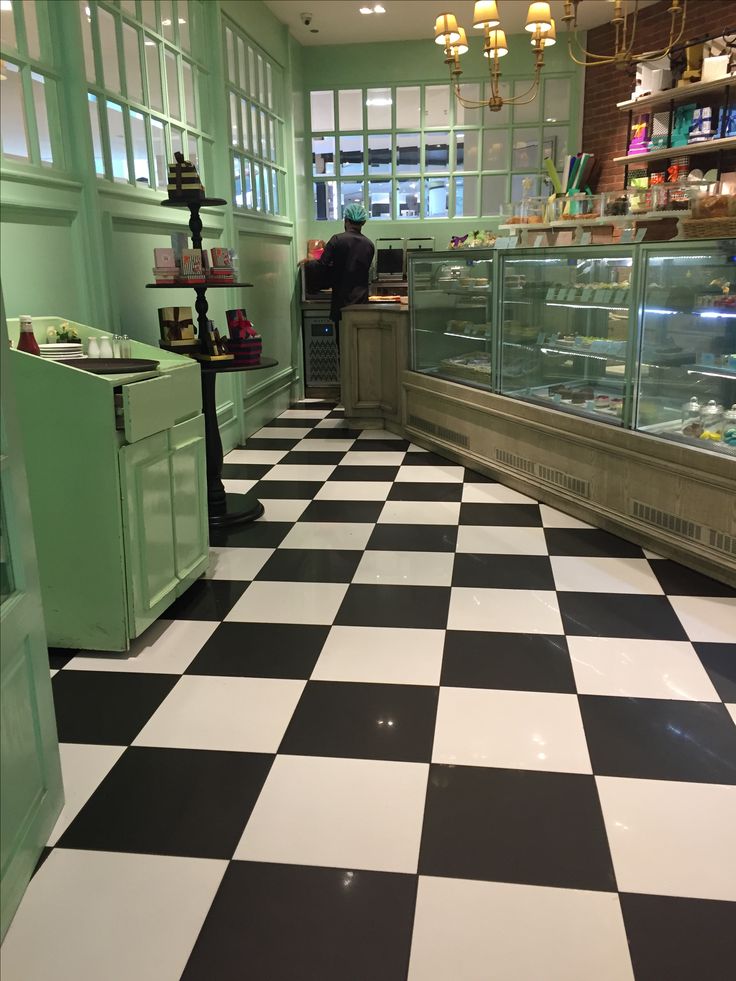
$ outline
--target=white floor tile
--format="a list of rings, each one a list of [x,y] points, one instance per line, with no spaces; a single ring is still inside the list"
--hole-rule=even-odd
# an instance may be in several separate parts
[[[551,528],[591,528],[593,526],[578,519],[544,504],[540,504],[540,511],[544,527]]]
[[[405,455],[403,449],[399,452],[382,451],[378,452],[353,450],[346,453],[341,462],[341,466],[377,466],[400,467]]]
[[[261,501],[265,510],[263,515],[260,520],[265,521],[294,522],[299,519],[310,503],[308,499],[293,499],[263,498]]]
[[[214,579],[248,581],[253,580],[275,550],[271,548],[254,548],[220,547],[210,546],[210,564],[205,578]]]
[[[644,557],[650,560],[662,560],[663,556],[660,555],[647,549],[643,549]]]
[[[317,429],[329,428],[330,429],[346,429],[350,428],[348,424],[344,418],[323,418],[317,425]]]
[[[233,494],[245,494],[252,490],[257,483],[257,480],[231,479],[226,477],[223,481],[223,485],[226,493]]]
[[[229,464],[277,464],[286,454],[289,449],[277,450],[261,450],[240,449],[232,450],[224,459],[224,463]]]
[[[550,556],[557,591],[609,593],[630,593],[654,595],[661,595],[663,590],[646,559],[613,557],[563,556]]]
[[[364,550],[375,526],[369,522],[312,522],[306,521],[297,524],[288,532],[282,543],[282,548]]]
[[[58,672],[58,670],[56,669],[51,669],[50,672],[50,677],[53,678]]]
[[[679,699],[703,701],[720,701],[719,697],[695,650],[689,642],[663,641],[639,639],[568,636],[567,641],[578,693],[585,694],[640,698]]]
[[[281,413],[279,419],[293,419],[297,420],[302,419],[317,419],[324,420],[331,410],[325,409],[288,409]]]
[[[335,469],[335,465],[304,465],[276,464],[262,479],[266,480],[322,482],[328,479]]]
[[[69,661],[64,670],[114,671],[173,674],[183,673],[219,625],[219,621],[184,620],[174,621],[160,619],[133,642],[129,652],[121,654],[106,652],[88,652],[84,655],[78,655]]]
[[[535,527],[479,526],[464,525],[459,527],[456,551],[460,553],[483,553],[525,555],[547,555],[547,546],[543,529]]]
[[[610,777],[596,777],[618,887],[620,891],[732,901],[736,901],[736,786]]]
[[[426,764],[312,757],[277,756],[234,856],[245,860],[416,873],[428,772]]]
[[[463,587],[452,587],[447,629],[553,634],[563,634],[563,630],[556,593],[552,591]]]
[[[303,439],[312,429],[298,426],[290,427],[271,427],[267,426],[252,434],[251,438],[256,439],[286,439],[290,440],[299,439]]]
[[[417,466],[405,465],[400,467],[395,482],[444,483],[462,483],[464,478],[464,468],[448,463],[447,465],[437,466]]]
[[[52,848],[57,842],[103,779],[109,772],[125,750],[124,746],[77,744],[61,743],[59,747],[60,753],[64,794],[64,805],[47,843]]]
[[[353,446],[354,439],[323,439],[311,438],[309,439],[304,439],[293,447],[291,452],[303,452],[307,451],[314,452],[345,452]]]
[[[165,699],[136,738],[133,745],[262,753],[276,752],[305,685],[304,680],[260,678],[183,676]]]
[[[440,691],[432,760],[436,763],[578,773],[592,773],[577,695],[544,692],[455,688],[442,687]]]
[[[412,443],[410,443],[407,449],[407,452],[418,453],[427,453],[428,451],[424,448]]]
[[[725,706],[727,710],[731,716],[736,725],[736,703],[732,704],[726,704]]]
[[[459,520],[460,508],[459,502],[409,501],[387,501],[378,519],[378,523],[419,524],[448,525],[457,525]]]
[[[387,585],[450,586],[452,580],[454,557],[453,553],[441,553],[380,550],[372,550],[364,553],[353,579],[353,583],[371,583]]]
[[[336,480],[325,482],[313,499],[318,500],[351,500],[374,501],[386,501],[392,486],[392,482],[372,481],[348,481]]]
[[[669,596],[670,601],[691,642],[736,643],[736,598],[727,597]]]
[[[616,894],[525,885],[421,876],[419,882],[408,981],[584,981],[634,981],[619,901]]]
[[[363,429],[358,437],[359,439],[380,440],[398,440],[403,439],[403,437],[384,429]]]
[[[31,882],[2,946],[3,981],[157,981],[176,981],[182,973],[227,866],[226,861],[163,856],[57,849],[51,854]]]
[[[511,488],[499,483],[482,483],[476,484],[466,483],[463,488],[462,502],[471,503],[514,504],[537,504],[534,499],[524,495]]]
[[[317,624],[332,624],[348,588],[348,584],[275,582],[252,582],[224,620],[231,622],[259,622]]]
[[[376,683],[439,685],[443,653],[444,630],[373,627],[333,626],[323,647],[312,674],[312,680]]]

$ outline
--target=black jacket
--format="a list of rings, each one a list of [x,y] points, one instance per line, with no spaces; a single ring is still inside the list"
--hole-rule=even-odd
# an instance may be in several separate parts
[[[327,242],[323,254],[315,263],[329,270],[329,282],[332,288],[331,318],[335,323],[339,323],[343,307],[356,303],[366,303],[368,299],[369,273],[375,249],[373,242],[361,233],[350,231],[346,231],[335,235]]]

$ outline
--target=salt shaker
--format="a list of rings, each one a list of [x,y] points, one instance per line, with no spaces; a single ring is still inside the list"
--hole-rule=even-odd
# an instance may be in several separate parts
[[[99,357],[105,359],[112,359],[113,355],[113,350],[110,337],[102,336],[99,341]]]
[[[131,356],[131,347],[130,340],[128,335],[122,335],[120,347],[120,357],[128,360]]]
[[[120,335],[114,334],[112,341],[112,349],[114,358],[121,358],[121,339]]]
[[[100,358],[101,354],[98,339],[96,336],[90,336],[88,341],[87,356],[90,358]]]

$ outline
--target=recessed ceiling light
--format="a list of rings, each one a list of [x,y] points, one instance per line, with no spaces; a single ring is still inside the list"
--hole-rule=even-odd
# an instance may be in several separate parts
[[[384,7],[380,4],[376,4],[373,8],[373,12],[377,14],[382,14],[386,12]]]
[[[181,25],[186,24],[186,20],[180,17],[179,19],[178,17],[178,23]]]
[[[171,19],[166,18],[162,20],[162,26],[167,27],[171,26],[172,22]]]
[[[373,8],[364,6],[364,7],[359,8],[359,10],[360,14],[365,15],[369,15],[373,13]]]
[[[0,0],[0,11],[5,12],[12,12],[12,4],[11,0]]]
[[[144,43],[146,47],[147,46],[155,46],[155,42],[147,39]]]

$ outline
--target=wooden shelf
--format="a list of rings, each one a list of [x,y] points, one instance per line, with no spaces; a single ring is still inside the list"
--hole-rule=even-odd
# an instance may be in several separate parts
[[[647,163],[648,161],[669,159],[678,156],[694,156],[726,150],[736,150],[736,136],[722,139],[716,139],[700,143],[689,144],[679,147],[674,147],[659,149],[642,154],[612,158],[614,163],[630,166]]]
[[[208,281],[203,283],[191,283],[179,282],[160,284],[159,283],[147,284],[145,288],[158,289],[191,289],[200,290],[207,289],[238,288],[254,287],[253,283],[235,282],[221,283]]]
[[[672,103],[682,103],[699,96],[721,91],[726,87],[736,83],[736,76],[730,76],[711,82],[700,82],[677,88],[670,89],[637,99],[617,103],[617,108],[622,111],[636,110],[658,106],[666,107]]]

